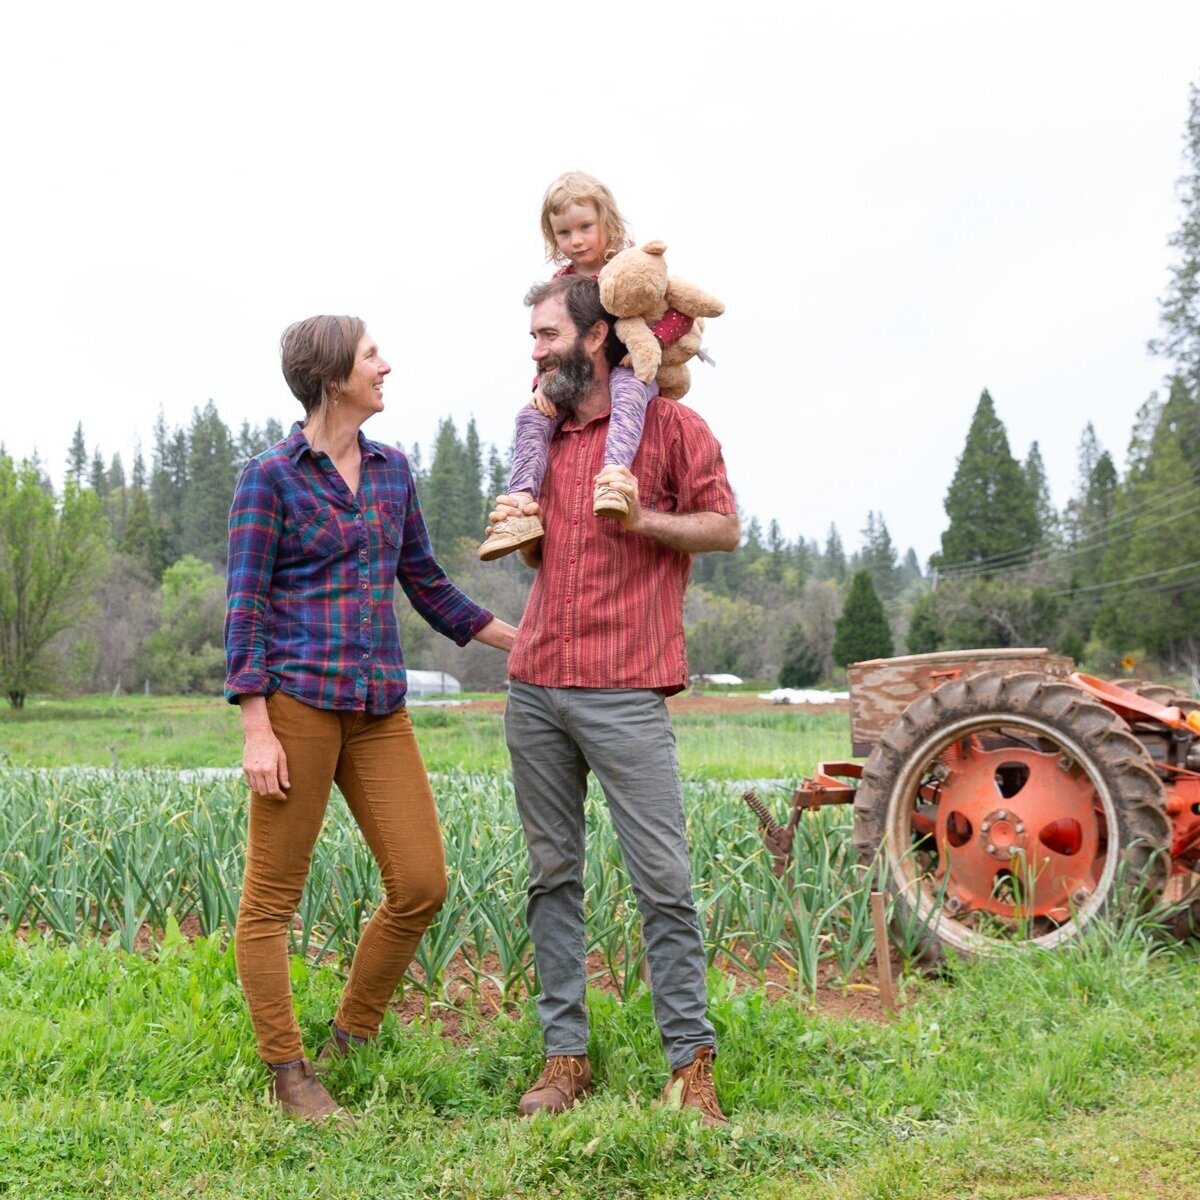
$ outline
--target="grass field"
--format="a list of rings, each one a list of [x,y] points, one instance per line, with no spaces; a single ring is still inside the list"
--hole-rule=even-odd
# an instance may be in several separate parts
[[[218,698],[124,696],[59,700],[31,697],[23,710],[0,707],[0,765],[52,767],[74,765],[128,768],[236,767],[241,761],[241,737],[238,711]],[[846,714],[767,705],[748,711],[731,701],[726,712],[702,712],[677,722],[680,761],[685,774],[715,778],[795,778],[819,758],[844,757],[849,751]],[[434,771],[457,769],[506,771],[507,765],[500,701],[484,699],[454,708],[413,707],[411,711],[428,769]],[[710,709],[720,704],[719,697],[705,704]]]
[[[451,898],[423,945],[406,1004],[387,1020],[380,1042],[339,1067],[330,1088],[360,1116],[353,1131],[305,1129],[270,1110],[228,940],[239,883],[245,800],[237,778],[199,779],[159,770],[113,770],[104,752],[119,730],[158,762],[175,761],[184,724],[213,757],[178,765],[226,765],[238,728],[218,704],[135,700],[36,706],[0,722],[0,747],[16,765],[0,771],[0,1197],[835,1197],[844,1200],[1194,1199],[1200,1192],[1195,1002],[1200,966],[1194,947],[1165,946],[1148,927],[1099,928],[1070,951],[962,965],[938,981],[905,975],[899,1012],[885,1020],[871,997],[866,888],[849,852],[847,809],[828,810],[805,824],[792,879],[776,884],[739,798],[741,777],[791,777],[845,751],[845,715],[774,710],[677,716],[695,874],[721,1052],[715,1075],[733,1126],[713,1131],[655,1103],[665,1075],[648,995],[639,978],[640,938],[611,831],[598,797],[589,804],[588,929],[595,1098],[566,1116],[523,1123],[510,1115],[541,1057],[523,915],[524,860],[507,778],[499,767],[504,749],[495,713],[420,712],[421,739],[434,770],[450,869]],[[378,889],[375,873],[339,803],[332,804],[296,932],[293,976],[299,1017],[310,1049],[319,1047],[358,928]],[[72,760],[109,769],[75,772]]]

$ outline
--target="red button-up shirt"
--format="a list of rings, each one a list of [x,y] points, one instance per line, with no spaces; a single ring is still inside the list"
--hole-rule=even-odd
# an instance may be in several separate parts
[[[693,556],[668,549],[652,539],[628,532],[616,521],[592,513],[594,477],[602,468],[609,420],[606,413],[582,426],[572,418],[565,421],[551,443],[546,476],[539,499],[546,533],[541,544],[542,560],[509,660],[510,678],[547,687],[654,688],[670,694],[686,688],[688,676],[683,621],[683,598]],[[737,512],[719,444],[701,417],[685,405],[659,397],[648,405],[640,447],[632,467],[643,507],[665,512]]]

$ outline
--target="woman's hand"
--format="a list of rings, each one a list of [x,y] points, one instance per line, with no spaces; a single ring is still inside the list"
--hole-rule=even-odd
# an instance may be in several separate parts
[[[264,696],[242,696],[240,700],[244,741],[242,768],[248,785],[257,794],[282,801],[287,799],[286,792],[290,785],[286,756],[282,745],[271,729]]]
[[[516,628],[508,623],[498,618],[493,618],[488,624],[484,626],[474,635],[474,639],[484,644],[501,650],[507,653],[512,649],[515,640]]]

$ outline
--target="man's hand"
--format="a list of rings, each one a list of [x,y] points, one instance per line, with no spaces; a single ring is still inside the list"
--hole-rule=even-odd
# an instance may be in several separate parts
[[[606,485],[625,494],[629,507],[627,515],[615,518],[626,531],[641,534],[676,552],[692,554],[720,551],[729,552],[735,550],[739,541],[739,524],[737,515],[712,512],[661,512],[641,506],[637,479],[627,467],[607,465],[595,478],[594,483]]]
[[[557,416],[557,410],[555,404],[545,396],[540,385],[535,390],[531,399],[531,406],[548,418],[554,420]]]
[[[514,516],[523,515],[531,516],[540,515],[540,507],[527,493],[516,493],[512,495],[502,494],[496,497],[494,509],[488,514],[489,524],[485,532],[490,535],[493,526],[501,520]]]
[[[594,479],[594,485],[605,485],[624,494],[629,506],[628,513],[623,516],[614,518],[630,532],[643,532],[639,527],[642,523],[644,511],[641,507],[637,479],[629,469],[623,466],[608,465]]]

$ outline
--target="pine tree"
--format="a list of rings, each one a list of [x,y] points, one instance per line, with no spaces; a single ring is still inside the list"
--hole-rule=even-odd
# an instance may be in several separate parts
[[[1179,252],[1180,259],[1171,269],[1171,279],[1165,296],[1160,302],[1160,322],[1165,333],[1150,343],[1151,351],[1174,362],[1176,372],[1194,401],[1200,402],[1200,87],[1194,85],[1190,88],[1189,111],[1185,133],[1185,172],[1177,184],[1184,212],[1180,227],[1169,239],[1169,245]]]
[[[950,523],[943,535],[941,554],[934,559],[938,567],[979,566],[986,572],[1010,568],[1026,560],[1040,539],[1036,504],[1021,466],[1011,454],[1005,429],[995,412],[993,401],[985,388],[980,397],[956,471],[943,504]]]
[[[182,509],[181,546],[185,552],[209,563],[223,562],[227,552],[228,530],[228,514],[236,480],[236,452],[230,433],[220,418],[213,403],[210,399],[203,410],[195,409],[186,443],[185,476],[186,503]]]
[[[855,573],[841,614],[836,623],[832,654],[835,662],[843,667],[852,662],[891,656],[893,648],[891,635],[882,604],[872,582],[870,572],[864,568]]]
[[[845,579],[847,572],[847,563],[842,541],[835,524],[830,524],[824,549],[821,558],[820,578],[833,580],[840,583]]]
[[[478,487],[478,474],[472,470],[467,449],[459,438],[453,420],[448,417],[439,423],[431,466],[420,497],[427,528],[436,553],[448,557],[462,539],[479,540],[481,534],[480,519],[481,496]],[[475,499],[471,501],[467,482],[473,478],[476,482]]]
[[[1031,445],[1022,468],[1029,491],[1033,497],[1039,532],[1039,538],[1043,541],[1053,542],[1057,538],[1058,528],[1058,516],[1051,499],[1044,463],[1040,450],[1039,443],[1035,440]]]
[[[1200,661],[1200,589],[1196,585],[1197,571],[1193,564],[1200,561],[1200,515],[1191,504],[1167,510],[1153,500],[1168,493],[1178,495],[1187,491],[1195,478],[1184,454],[1179,429],[1164,407],[1143,464],[1136,474],[1131,472],[1118,494],[1116,513],[1128,535],[1114,540],[1103,565],[1103,604],[1096,627],[1113,649],[1128,650],[1141,647],[1170,663],[1195,669]]]
[[[860,556],[860,565],[869,571],[876,590],[883,601],[890,601],[899,593],[901,585],[896,559],[896,551],[882,515],[869,510],[866,527],[861,531],[864,539]]]
[[[788,555],[788,548],[777,520],[772,518],[768,527],[767,542],[767,578],[773,582],[780,582],[785,576]]]
[[[78,487],[83,487],[87,469],[88,459],[82,424],[81,422],[77,424],[68,452],[66,477]]]

